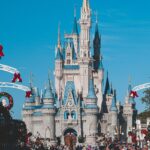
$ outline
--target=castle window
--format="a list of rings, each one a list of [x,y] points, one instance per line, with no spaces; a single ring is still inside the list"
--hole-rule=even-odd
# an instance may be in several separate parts
[[[72,111],[71,114],[72,119],[75,120],[77,119],[77,116],[75,111]]]
[[[70,56],[70,53],[67,53],[67,56]]]
[[[67,111],[65,111],[64,114],[64,119],[66,119],[67,120],[69,116],[69,112]]]
[[[67,60],[67,64],[70,64],[71,61],[69,60]]]

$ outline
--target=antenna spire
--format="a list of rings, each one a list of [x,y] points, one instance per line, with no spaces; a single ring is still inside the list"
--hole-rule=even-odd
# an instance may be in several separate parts
[[[60,22],[58,25],[58,43],[57,47],[60,48],[61,48],[61,41],[60,28]]]

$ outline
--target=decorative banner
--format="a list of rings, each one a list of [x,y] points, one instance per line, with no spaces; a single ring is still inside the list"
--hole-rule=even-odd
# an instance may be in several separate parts
[[[22,79],[20,73],[15,73],[12,81],[13,83],[17,81],[20,82],[22,82]]]
[[[3,46],[1,44],[0,46],[0,58],[4,56],[3,50]]]
[[[6,107],[8,111],[9,110],[13,107],[13,99],[11,95],[5,92],[0,92],[0,99],[1,97],[5,97],[9,100],[9,104],[7,105],[6,106],[6,102],[3,101],[2,104],[3,102],[4,107]]]

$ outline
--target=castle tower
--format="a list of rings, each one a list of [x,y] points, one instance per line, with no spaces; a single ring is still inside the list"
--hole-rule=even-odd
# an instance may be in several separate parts
[[[97,90],[96,94],[98,98],[97,104],[99,108],[99,110],[101,109],[102,99],[103,99],[103,95],[102,90],[103,92],[103,86],[102,88],[103,84],[104,74],[104,70],[102,60],[101,51],[100,53],[101,44],[101,40],[99,31],[98,27],[98,23],[96,20],[95,35],[93,42],[94,55],[93,58],[93,71],[94,83],[95,87]]]
[[[37,106],[40,105],[41,102],[40,97],[39,89],[36,87],[34,87],[33,90],[35,97],[35,102]]]
[[[105,85],[104,96],[106,100],[106,103],[108,111],[109,112],[112,104],[113,96],[114,98],[113,92],[112,85],[110,86],[109,78],[108,73],[107,71],[106,85],[105,83]]]
[[[92,144],[90,145],[96,144],[96,134],[98,133],[97,124],[98,119],[97,121],[98,110],[97,103],[97,99],[94,88],[93,79],[90,79],[89,86],[88,95],[86,99],[86,107],[85,105],[86,109],[85,107],[86,117],[86,122],[85,126],[86,132],[85,130],[86,136],[86,143],[88,144]]]
[[[101,70],[101,66],[102,67],[100,62],[101,60],[101,54],[100,50],[101,46],[101,38],[99,32],[98,26],[98,22],[96,20],[95,34],[93,42],[94,54],[93,58],[94,60],[94,71],[97,72],[100,68]]]
[[[44,92],[43,99],[43,104],[42,111],[43,117],[42,115],[43,119],[42,120],[44,121],[43,126],[43,130],[45,131],[45,135],[46,137],[44,138],[50,138],[50,142],[52,145],[56,144],[55,128],[55,114],[56,112],[54,104],[54,95],[52,91],[52,88],[50,78],[47,86]]]
[[[80,75],[81,87],[81,91],[83,88],[83,97],[86,97],[88,93],[88,88],[89,82],[88,84],[89,79],[89,75],[90,75],[89,71],[89,66],[91,62],[90,61],[90,54],[89,56],[90,50],[90,36],[91,20],[91,11],[89,5],[89,1],[87,0],[83,0],[83,4],[81,10],[80,27],[81,27],[80,38],[80,57],[79,61],[80,67]]]
[[[74,20],[72,34],[73,42],[75,50],[75,53],[78,54],[79,44],[79,37],[78,26],[76,16],[76,8],[74,11]]]
[[[63,70],[62,72],[63,67],[62,69],[63,65],[63,57],[61,52],[62,48],[61,49],[60,34],[60,29],[58,29],[58,38],[57,51],[55,61],[55,84],[56,92],[59,99],[61,96],[61,85],[63,74]]]
[[[33,120],[32,115],[34,111],[36,101],[35,103],[35,93],[34,95],[32,84],[30,84],[31,91],[31,95],[30,98],[26,98],[25,103],[23,106],[22,117],[23,115],[23,120],[26,124],[28,132],[32,132],[33,130],[33,126],[32,122]]]
[[[91,20],[91,12],[89,4],[89,1],[87,0],[83,0],[83,4],[81,10],[80,26],[81,27],[80,40],[80,57],[83,58],[89,58],[90,42],[90,36]]]
[[[111,130],[109,131],[111,135],[111,137],[114,137],[115,134],[119,134],[118,133],[117,129],[118,131],[118,125],[117,127],[118,123],[117,119],[118,117],[118,110],[116,104],[116,92],[114,89],[114,96],[113,97],[111,106],[110,111],[111,125]]]
[[[123,110],[123,114],[126,120],[126,125],[127,123],[126,128],[126,133],[125,133],[127,137],[129,131],[132,131],[133,123],[133,109],[134,99],[130,96],[132,89],[131,82],[128,86],[128,90],[127,95],[125,99],[124,109]],[[128,141],[129,142],[131,142],[129,138]]]

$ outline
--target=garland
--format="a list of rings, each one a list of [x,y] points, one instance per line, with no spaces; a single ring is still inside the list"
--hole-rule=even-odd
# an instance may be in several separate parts
[[[9,103],[6,107],[8,111],[9,110],[13,107],[13,99],[11,95],[5,92],[0,92],[0,98],[3,97],[7,97],[8,101],[9,99]]]

